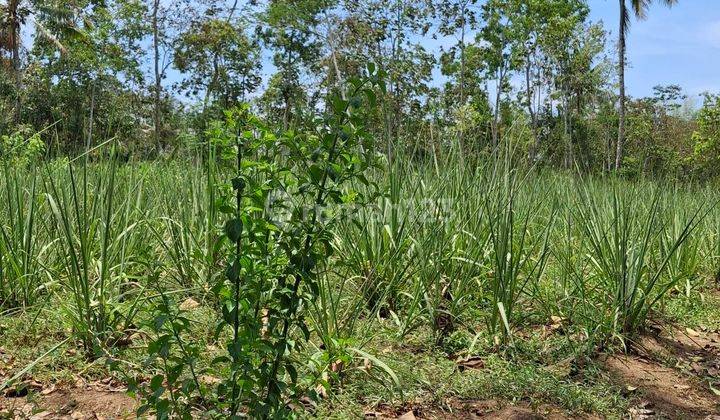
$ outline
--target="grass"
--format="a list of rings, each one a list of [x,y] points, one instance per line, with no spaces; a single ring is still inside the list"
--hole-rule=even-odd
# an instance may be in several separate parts
[[[515,168],[508,160],[495,163],[461,161],[451,153],[425,162],[399,157],[371,176],[383,194],[342,221],[332,240],[334,254],[319,280],[320,298],[306,309],[314,337],[301,364],[309,371],[330,369],[333,362],[316,356],[331,347],[347,361],[315,415],[343,419],[386,404],[396,411],[409,406],[442,407],[454,400],[498,399],[511,402],[552,403],[571,413],[589,412],[619,418],[630,401],[594,362],[592,356],[640,333],[649,321],[720,327],[713,280],[720,270],[720,210],[713,205],[720,197],[715,188],[596,177],[581,178],[541,170]],[[7,202],[0,210],[0,346],[14,353],[13,373],[66,339],[67,343],[33,367],[31,374],[42,381],[70,381],[74,376],[99,377],[109,374],[101,359],[110,354],[133,370],[141,366],[143,346],[142,323],[151,316],[147,308],[159,298],[158,289],[178,303],[190,298],[202,305],[193,315],[193,336],[210,349],[217,344],[211,333],[221,310],[210,289],[214,278],[222,276],[217,239],[224,220],[217,209],[219,192],[212,180],[226,177],[222,165],[213,166],[211,174],[199,163],[178,161],[121,165],[110,162],[93,164],[53,162],[30,169],[5,169],[0,184],[0,196]],[[484,369],[458,372],[458,358],[482,357]],[[542,334],[543,328],[561,318],[567,334]],[[568,372],[566,360],[584,360],[581,370]]]

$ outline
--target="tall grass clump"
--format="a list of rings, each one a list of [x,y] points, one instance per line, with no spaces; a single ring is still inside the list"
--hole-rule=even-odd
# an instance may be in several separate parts
[[[117,182],[118,170],[115,161],[89,168],[87,161],[79,165],[79,174],[74,163],[68,164],[66,173],[48,172],[46,177],[47,191],[46,195],[54,220],[53,233],[58,239],[55,249],[58,259],[56,272],[62,293],[69,297],[63,306],[74,332],[82,343],[88,355],[94,356],[131,326],[139,308],[138,304],[142,298],[143,276],[139,275],[142,266],[141,257],[144,239],[136,232],[143,222],[142,191],[138,180],[125,177],[119,187]]]
[[[596,307],[596,315],[589,322],[604,341],[615,337],[622,342],[643,328],[650,312],[669,290],[683,280],[683,274],[668,269],[669,264],[697,227],[702,215],[699,208],[685,220],[664,217],[670,209],[663,205],[662,194],[658,187],[613,184],[609,191],[605,191],[593,181],[579,182],[577,200],[574,204],[575,222],[581,232],[590,266],[588,273],[578,273],[577,281],[583,283],[582,288],[585,292],[586,304]]]
[[[347,274],[342,277],[353,279],[346,300],[359,309],[355,315],[365,312],[377,317],[390,319],[400,338],[425,325],[430,326],[439,345],[461,320],[476,291],[476,285],[483,267],[470,263],[468,256],[475,253],[471,249],[484,246],[487,240],[485,225],[479,215],[483,184],[472,182],[475,169],[460,163],[456,155],[433,158],[434,165],[415,160],[404,151],[399,151],[386,165],[383,172],[375,174],[373,178],[383,192],[370,206],[360,209],[354,217],[341,224],[335,243],[338,253],[338,264]]]
[[[158,181],[155,192],[158,200],[153,207],[155,211],[148,222],[153,235],[160,247],[162,256],[159,260],[164,267],[164,277],[171,279],[171,286],[189,292],[202,300],[209,292],[219,271],[217,262],[218,245],[216,224],[217,214],[213,190],[217,188],[208,184],[206,171],[214,170],[210,167],[204,170],[198,163],[183,163],[183,166],[169,165]]]
[[[38,189],[37,177],[35,171],[27,171],[21,167],[11,168],[5,161],[2,177],[2,198],[5,203],[4,210],[0,212],[0,310],[34,305],[43,288],[41,259],[51,242],[41,231],[45,221],[37,193]]]
[[[660,238],[659,244],[661,254],[669,254],[670,257],[667,264],[668,278],[673,279],[676,283],[673,287],[689,298],[693,290],[700,286],[700,274],[702,263],[702,242],[700,237],[705,220],[700,220],[697,225],[677,247],[673,253],[676,240],[683,235],[684,230],[696,215],[695,203],[686,201],[680,201],[675,198],[681,193],[676,189],[670,196],[666,195],[663,198],[666,217],[666,226]]]
[[[441,211],[442,192],[436,179],[426,178],[424,172],[419,172],[401,156],[397,156],[386,164],[384,173],[376,174],[381,193],[377,198],[339,225],[335,243],[338,256],[338,264],[353,282],[349,284],[355,297],[348,300],[359,312],[392,319],[402,335],[413,329],[424,318],[426,309],[424,305],[426,294],[432,286],[423,274],[435,261],[429,248],[438,244],[448,244],[444,235],[445,226],[437,217]],[[416,176],[418,182],[405,182]],[[433,267],[434,273],[439,272]]]
[[[526,294],[532,296],[537,290],[550,254],[550,234],[553,228],[557,210],[537,182],[528,182],[533,173],[512,168],[509,156],[496,165],[488,180],[491,185],[483,205],[489,226],[491,253],[491,265],[492,271],[488,274],[487,295],[490,305],[487,321],[489,332],[494,336],[500,335],[507,340],[511,333],[511,323],[516,317],[516,310],[521,299]]]

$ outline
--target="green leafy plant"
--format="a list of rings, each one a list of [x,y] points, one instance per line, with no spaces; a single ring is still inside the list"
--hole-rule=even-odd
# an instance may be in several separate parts
[[[25,179],[4,164],[3,169],[3,182],[4,198],[6,205],[0,225],[0,308],[26,307],[35,304],[42,291],[42,274],[46,271],[42,269],[41,259],[51,245],[42,234],[40,230],[44,224],[43,218],[46,213],[40,209],[37,180],[35,172]]]
[[[21,126],[14,133],[7,135],[0,135],[0,160],[1,160],[13,166],[23,166],[35,161],[42,156],[45,151],[45,144],[40,137],[40,133],[34,132],[32,128],[28,126]]]
[[[509,156],[497,165],[490,178],[491,188],[484,203],[485,215],[489,220],[490,242],[492,250],[491,271],[488,276],[488,286],[487,291],[490,302],[489,314],[487,322],[490,333],[494,335],[499,334],[506,340],[512,333],[511,324],[515,318],[516,308],[522,296],[535,290],[545,269],[550,253],[549,240],[556,214],[556,209],[552,208],[542,226],[538,226],[539,211],[545,202],[538,190],[533,191],[521,189],[528,175],[510,166]],[[519,206],[519,194],[526,194],[524,206]]]
[[[306,131],[288,131],[276,136],[244,107],[227,111],[223,126],[213,125],[209,135],[233,139],[234,147],[223,147],[236,155],[236,173],[228,187],[219,194],[218,211],[226,215],[223,230],[222,254],[227,260],[225,275],[214,287],[220,306],[221,316],[216,328],[216,338],[225,342],[225,353],[213,360],[211,371],[223,378],[202,404],[219,416],[234,418],[242,411],[257,418],[279,417],[287,413],[289,403],[305,395],[314,396],[317,378],[302,379],[297,356],[312,334],[306,316],[307,309],[320,295],[320,276],[332,254],[332,235],[344,207],[361,198],[359,192],[345,189],[354,179],[366,182],[363,174],[372,164],[374,157],[372,137],[365,128],[365,105],[375,106],[375,86],[383,86],[381,76],[374,66],[368,66],[368,77],[350,80],[348,91],[329,97],[330,112],[315,121],[314,127]],[[180,354],[178,361],[189,360],[182,333],[186,325],[177,314],[172,316],[178,323],[171,322],[159,335],[165,337],[163,355],[155,351],[156,368],[165,372],[163,377],[148,384],[151,389],[144,408],[152,407],[156,413],[185,412],[171,403],[176,399],[161,397],[173,385],[159,386],[172,375],[174,385],[183,362],[170,368],[165,362],[171,354]],[[174,312],[164,302],[161,311]],[[201,387],[196,383],[194,388],[184,388],[199,392]]]

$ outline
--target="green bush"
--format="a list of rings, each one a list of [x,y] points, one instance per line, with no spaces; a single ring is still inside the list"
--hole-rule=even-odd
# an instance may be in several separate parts
[[[45,144],[42,140],[39,133],[34,132],[30,126],[20,126],[17,131],[9,135],[4,135],[0,136],[0,159],[14,165],[25,165],[36,160],[42,156],[45,151]]]

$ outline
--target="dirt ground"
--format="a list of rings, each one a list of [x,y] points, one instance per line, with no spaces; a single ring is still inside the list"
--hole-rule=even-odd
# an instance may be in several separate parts
[[[720,382],[720,334],[712,332],[672,329],[664,330],[656,329],[640,337],[632,346],[632,351],[627,354],[602,356],[600,360],[606,371],[627,393],[632,405],[626,414],[627,419],[720,419],[720,391],[713,385]],[[88,384],[81,381],[71,386],[58,386],[26,381],[22,385],[5,391],[0,397],[0,419],[120,419],[133,418],[138,403],[125,393],[122,385],[104,381]],[[508,404],[501,401],[451,399],[436,407],[394,407],[380,406],[366,411],[365,418],[413,420],[418,419],[500,419],[528,420],[533,419],[598,419],[591,412],[583,416],[570,415],[560,408],[546,404],[533,407],[528,404]]]
[[[29,394],[22,392],[18,395],[16,391],[6,392],[4,396],[0,397],[0,418],[15,419],[128,419],[135,418],[136,401],[125,393],[123,389],[113,389],[113,387],[100,384],[92,384],[69,387],[57,389],[53,386],[35,389]]]
[[[720,419],[720,391],[712,385],[716,380],[720,385],[720,336],[717,332],[671,329],[665,330],[655,329],[640,337],[638,341],[632,344],[632,350],[627,354],[599,357],[603,367],[619,386],[624,389],[631,403],[625,419]],[[454,400],[445,402],[442,407],[406,407],[394,412],[387,410],[366,413],[366,418],[374,418],[411,420],[416,418],[437,419],[507,419],[520,420],[543,419],[555,420],[570,419],[595,419],[600,418],[590,413],[583,415],[570,415],[561,408],[546,404],[531,408],[530,404],[511,405],[498,401]]]

